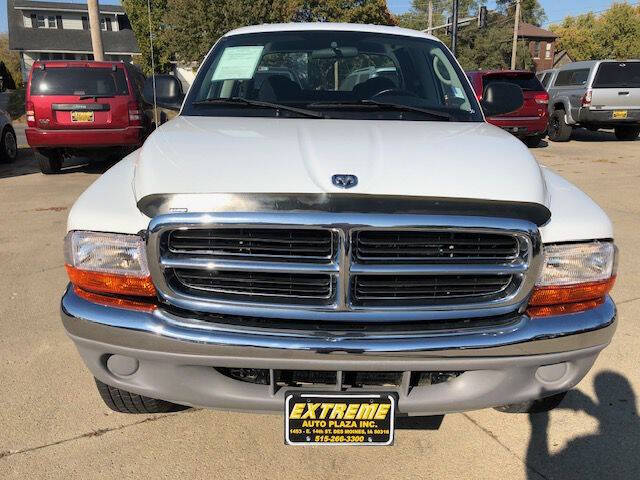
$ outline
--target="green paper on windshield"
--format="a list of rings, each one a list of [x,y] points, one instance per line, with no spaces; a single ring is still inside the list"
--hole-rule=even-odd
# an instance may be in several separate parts
[[[236,47],[229,47],[225,49],[216,68],[212,79],[213,81],[234,80],[244,80],[251,79],[254,74],[261,56],[264,46],[240,46]]]

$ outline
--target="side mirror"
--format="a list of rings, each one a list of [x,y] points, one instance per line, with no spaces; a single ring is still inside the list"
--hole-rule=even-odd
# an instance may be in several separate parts
[[[485,87],[481,103],[484,112],[487,117],[502,115],[516,111],[524,105],[524,98],[522,90],[519,86],[505,82],[495,82]]]
[[[171,110],[180,110],[184,97],[181,82],[175,77],[171,75],[163,75],[155,75],[156,102],[159,107]],[[143,89],[142,96],[146,102],[153,105],[154,101],[153,86],[153,81],[154,77],[150,77],[146,79]]]

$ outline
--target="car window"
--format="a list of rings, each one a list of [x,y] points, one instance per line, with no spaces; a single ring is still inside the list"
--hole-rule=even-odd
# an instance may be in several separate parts
[[[587,81],[589,75],[590,69],[577,69],[573,70],[564,70],[559,72],[555,81],[554,86],[570,86],[585,85]]]
[[[524,91],[543,91],[544,89],[537,77],[532,73],[530,74],[494,74],[488,75],[483,78],[483,84],[485,88],[492,83],[499,82],[504,82],[513,84],[519,86]]]
[[[605,62],[601,63],[593,83],[593,88],[622,88],[626,87],[635,88],[640,88],[640,62]]]
[[[210,102],[206,106],[204,101],[238,97],[306,108],[319,108],[323,105],[323,113],[328,112],[327,104],[350,103],[371,99],[412,107],[440,110],[458,117],[462,121],[481,121],[480,110],[474,97],[466,82],[460,81],[463,73],[440,42],[424,38],[363,32],[333,31],[301,31],[297,32],[271,32],[223,37],[206,60],[197,77],[185,103],[184,114],[217,115],[222,109]],[[227,104],[224,115],[271,115],[269,111],[250,112],[245,108],[230,112]],[[362,118],[367,116],[362,108],[359,113],[354,110],[352,116]],[[342,109],[342,118],[351,114]]]
[[[113,69],[109,68],[63,67],[49,67],[44,69],[38,68],[34,69],[32,76],[30,91],[31,95],[72,95],[76,96],[89,95],[106,95],[111,96],[128,95],[129,91],[124,71],[122,68]]]
[[[553,72],[547,72],[543,77],[541,81],[542,84],[545,89],[548,87],[553,75]]]

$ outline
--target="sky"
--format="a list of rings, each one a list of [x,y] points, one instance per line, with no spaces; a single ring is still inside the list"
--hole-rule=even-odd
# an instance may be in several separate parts
[[[600,11],[605,10],[616,0],[539,0],[545,9],[548,24],[560,22],[566,15],[575,15],[592,11]],[[405,12],[411,8],[411,0],[387,0],[389,8],[393,13],[397,14]],[[7,32],[7,23],[6,0],[0,0],[0,32]],[[100,3],[107,4],[120,4],[120,0],[100,0]],[[488,0],[488,7],[492,9],[496,3],[492,0]],[[69,3],[87,3],[80,0],[74,0]],[[630,3],[640,3],[636,0],[630,0]]]

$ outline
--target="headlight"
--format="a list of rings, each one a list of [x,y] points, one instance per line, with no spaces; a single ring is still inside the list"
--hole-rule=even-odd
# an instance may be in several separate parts
[[[94,232],[74,231],[68,234],[65,239],[65,259],[66,267],[71,283],[83,290],[99,293],[107,293],[138,296],[156,296],[156,291],[151,279],[146,257],[145,242],[140,236]]]
[[[585,243],[544,245],[544,265],[541,273],[529,302],[528,313],[532,316],[544,316],[582,311],[596,306],[603,302],[606,295],[612,288],[616,277],[617,250],[613,242],[603,242],[596,241]]]

